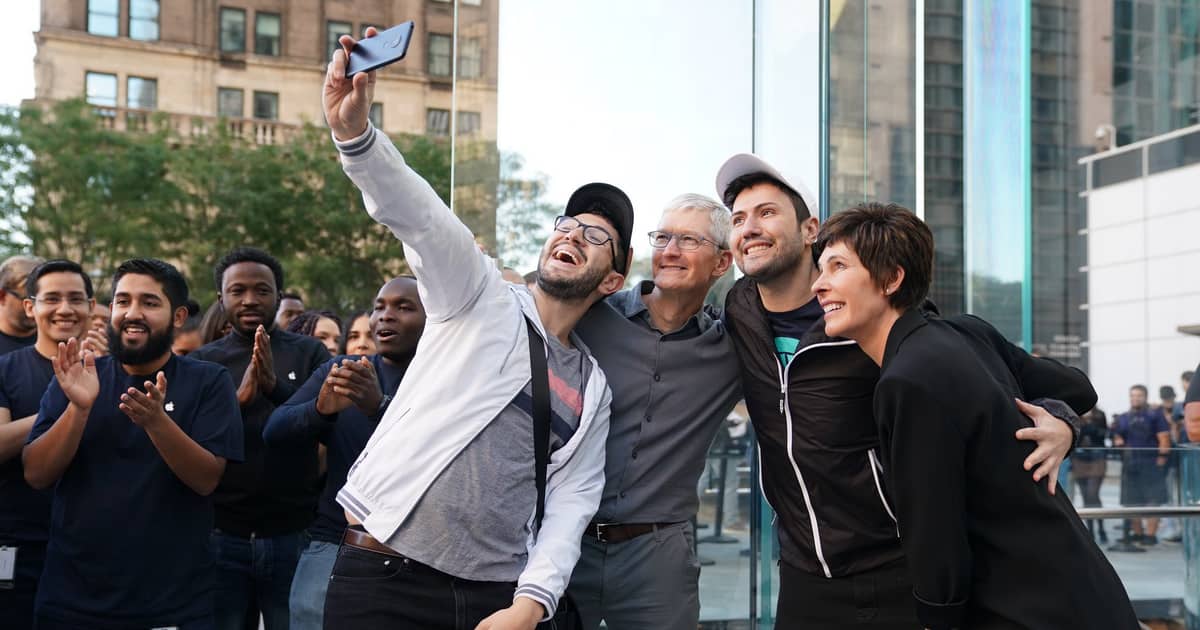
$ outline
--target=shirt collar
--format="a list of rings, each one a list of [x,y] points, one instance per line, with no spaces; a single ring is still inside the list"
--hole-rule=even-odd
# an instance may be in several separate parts
[[[641,317],[647,324],[652,325],[648,309],[644,301],[644,296],[652,292],[655,286],[652,280],[645,280],[629,290],[620,292],[609,298],[609,303],[616,308],[625,318],[630,319]],[[692,315],[680,330],[695,326],[702,332],[711,327],[714,321],[707,308],[702,306],[698,312]]]
[[[924,313],[919,308],[910,308],[901,315],[894,324],[888,335],[882,365],[887,365],[897,352],[904,341],[910,334],[927,323]]]

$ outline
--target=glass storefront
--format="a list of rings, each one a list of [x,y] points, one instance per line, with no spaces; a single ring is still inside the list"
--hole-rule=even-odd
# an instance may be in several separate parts
[[[715,170],[727,156],[754,151],[819,193],[821,218],[864,201],[897,202],[922,216],[936,236],[933,300],[944,314],[977,312],[1026,349],[1081,367],[1086,367],[1085,264],[1079,157],[1094,150],[1099,132],[1111,122],[1121,143],[1196,121],[1200,0],[1032,0],[1017,2],[1001,0],[827,0],[813,4],[776,0],[576,3],[429,0],[425,11],[440,38],[426,61],[445,71],[446,99],[427,107],[428,134],[444,136],[451,151],[450,184],[453,207],[479,235],[480,245],[521,274],[532,270],[552,219],[576,186],[603,180],[625,189],[637,209],[630,282],[650,278],[649,251],[642,235],[655,228],[660,207],[684,191],[712,195]],[[771,510],[759,493],[753,431],[735,420],[717,435],[697,491],[701,496],[696,552],[702,561],[702,621],[709,627],[771,627],[778,590],[778,549]]]

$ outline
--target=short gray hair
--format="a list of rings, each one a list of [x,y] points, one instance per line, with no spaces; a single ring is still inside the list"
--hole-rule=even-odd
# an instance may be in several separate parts
[[[674,198],[667,204],[662,213],[663,216],[677,211],[690,210],[705,212],[709,218],[711,236],[722,250],[729,249],[729,240],[732,227],[730,213],[723,204],[716,200],[704,195],[692,193],[685,193]]]
[[[22,288],[28,275],[45,260],[35,256],[15,255],[6,259],[0,264],[0,289],[7,292]]]

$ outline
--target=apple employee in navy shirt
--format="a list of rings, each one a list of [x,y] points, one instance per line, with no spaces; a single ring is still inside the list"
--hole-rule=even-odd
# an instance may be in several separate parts
[[[397,389],[412,360],[425,325],[426,317],[414,276],[393,278],[379,290],[369,320],[369,329],[379,352],[372,356],[338,356],[323,364],[287,402],[272,413],[264,429],[263,440],[268,446],[290,443],[324,444],[327,449],[328,470],[315,521],[308,530],[311,541],[301,555],[291,587],[290,598],[290,630],[322,630],[325,598],[335,560],[347,523],[343,509],[335,499],[345,482],[350,468],[365,447]]]
[[[97,358],[74,339],[60,346],[52,361],[54,375],[23,453],[25,478],[33,488],[53,488],[49,543],[35,605],[36,626],[42,630],[176,627],[182,630],[213,628],[213,565],[208,543],[214,514],[210,496],[221,477],[226,461],[242,458],[243,435],[233,382],[224,367],[171,354],[173,332],[187,319],[187,284],[172,265],[155,259],[133,259],[120,265],[113,278],[114,293],[108,333],[110,356]]]
[[[25,282],[25,312],[36,322],[36,344],[0,356],[0,549],[0,556],[8,555],[10,570],[0,568],[0,615],[7,630],[32,629],[34,597],[42,571],[50,519],[50,493],[32,489],[25,480],[21,459],[21,450],[36,419],[41,399],[54,375],[51,358],[57,355],[58,343],[87,335],[94,303],[92,282],[79,264],[65,260],[52,260],[39,265],[30,272]]]

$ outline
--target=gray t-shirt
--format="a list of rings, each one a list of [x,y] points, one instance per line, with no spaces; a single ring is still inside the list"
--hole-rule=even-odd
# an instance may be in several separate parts
[[[407,557],[454,576],[477,581],[515,582],[526,565],[529,524],[535,508],[536,496],[531,384],[527,384],[511,403],[468,444],[431,485],[409,516],[386,544]],[[579,426],[583,405],[583,392],[591,367],[582,343],[572,334],[573,348],[566,348],[552,336],[547,340],[551,419],[551,451],[564,446]]]

